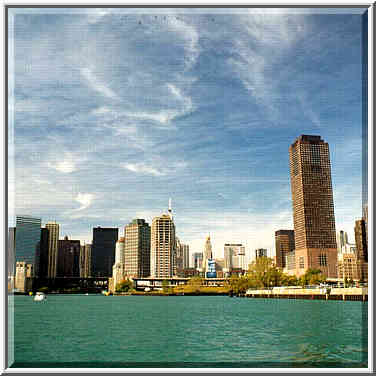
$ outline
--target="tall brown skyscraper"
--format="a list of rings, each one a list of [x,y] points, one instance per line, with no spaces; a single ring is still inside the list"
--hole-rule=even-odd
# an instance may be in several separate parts
[[[124,264],[125,272],[128,277],[146,277],[150,276],[150,242],[151,230],[149,224],[143,219],[135,219],[124,228]]]
[[[295,248],[294,230],[279,230],[275,232],[276,252],[276,266],[282,268],[286,268],[286,257],[289,252],[293,252]]]
[[[48,230],[48,273],[47,271],[48,278],[55,278],[57,275],[58,250],[59,232],[59,224],[54,222],[50,222],[45,225],[46,230],[47,228]]]
[[[295,242],[296,276],[304,274],[308,268],[320,269],[327,277],[337,277],[337,252],[334,211],[329,150],[328,144],[318,136],[302,135],[289,147],[290,161],[290,169],[293,210]]]

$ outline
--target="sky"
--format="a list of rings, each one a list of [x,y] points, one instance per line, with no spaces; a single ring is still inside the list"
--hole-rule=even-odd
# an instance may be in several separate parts
[[[288,147],[300,134],[320,135],[329,144],[337,231],[346,230],[353,242],[354,221],[362,216],[362,10],[298,11],[291,9],[145,9],[110,8],[84,9],[30,9],[9,9],[9,96],[8,157],[9,225],[14,224],[14,216],[26,214],[42,218],[42,224],[52,220],[60,224],[60,236],[92,242],[92,227],[120,227],[120,236],[125,225],[135,218],[144,218],[151,224],[152,218],[166,212],[171,197],[177,235],[182,242],[189,244],[191,253],[203,251],[206,237],[210,233],[215,257],[223,257],[223,243],[243,243],[252,259],[256,248],[267,248],[270,255],[275,255],[275,230],[293,228]]]

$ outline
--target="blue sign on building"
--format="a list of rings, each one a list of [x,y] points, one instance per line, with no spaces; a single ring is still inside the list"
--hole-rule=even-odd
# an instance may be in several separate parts
[[[216,276],[215,260],[211,259],[208,259],[207,262],[207,269],[206,278],[216,278],[217,274]]]

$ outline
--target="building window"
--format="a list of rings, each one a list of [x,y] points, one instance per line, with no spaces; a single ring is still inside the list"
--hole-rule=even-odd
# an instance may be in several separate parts
[[[327,266],[327,255],[323,254],[320,254],[319,257],[319,265],[322,266]]]
[[[299,266],[302,270],[304,267],[304,258],[305,257],[301,256],[299,258]]]

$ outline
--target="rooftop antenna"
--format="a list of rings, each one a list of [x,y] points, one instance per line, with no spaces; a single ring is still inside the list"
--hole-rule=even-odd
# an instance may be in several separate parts
[[[169,198],[169,206],[168,211],[171,221],[173,218],[172,213],[171,198]]]

